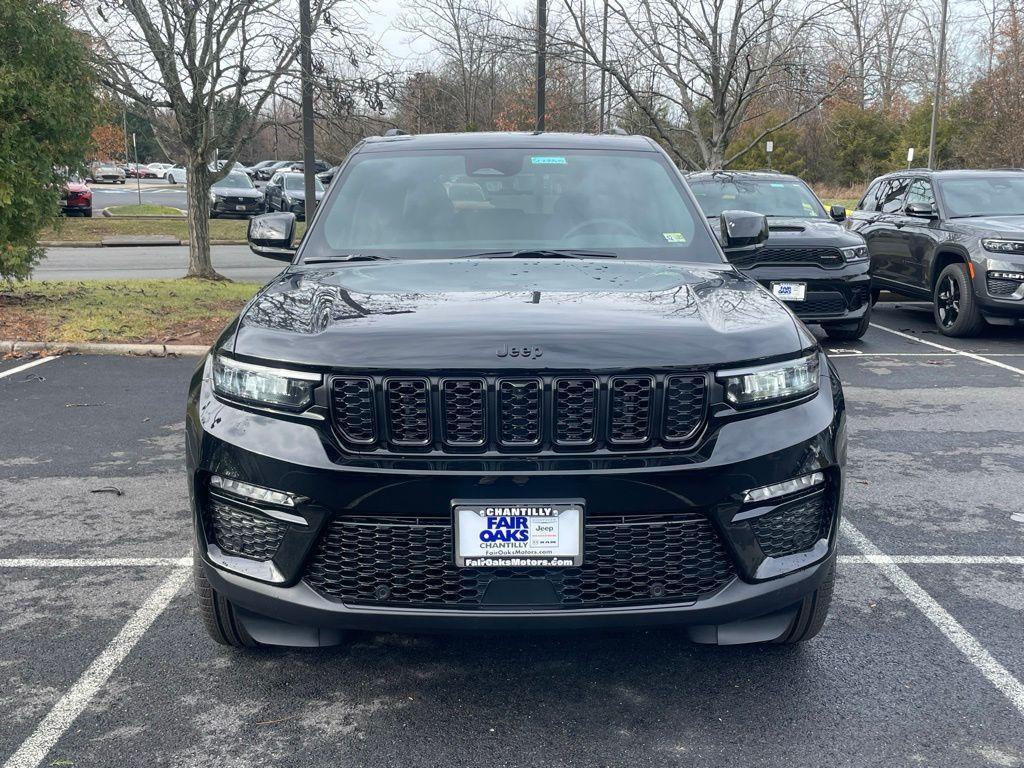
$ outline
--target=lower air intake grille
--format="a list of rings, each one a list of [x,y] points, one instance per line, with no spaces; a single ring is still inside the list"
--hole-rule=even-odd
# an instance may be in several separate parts
[[[842,293],[835,291],[822,291],[818,292],[809,292],[804,302],[788,302],[787,305],[799,316],[829,314],[841,314],[847,312],[847,303]]]
[[[554,602],[528,603],[535,607],[565,608],[665,602],[690,602],[718,591],[734,577],[734,569],[708,519],[695,513],[678,515],[593,518],[586,523],[584,534],[584,564],[579,568],[543,569],[459,569],[454,564],[451,522],[433,522],[419,518],[359,518],[330,522],[305,572],[304,581],[318,593],[347,602],[403,606],[438,606],[469,610],[509,608],[509,602],[490,606],[486,593],[492,582],[511,580],[547,580]]]
[[[753,520],[751,526],[761,548],[766,556],[777,557],[798,553],[809,549],[821,538],[827,536],[832,516],[831,495],[824,491],[820,491],[813,495],[790,502],[768,514]]]
[[[1021,285],[1023,281],[1001,278],[995,278],[987,275],[987,285],[989,294],[993,296],[1002,297],[1008,297],[1015,293]]]
[[[270,560],[280,545],[287,526],[279,521],[258,513],[234,507],[215,499],[209,503],[210,519],[214,541],[221,550],[227,554],[257,560]]]

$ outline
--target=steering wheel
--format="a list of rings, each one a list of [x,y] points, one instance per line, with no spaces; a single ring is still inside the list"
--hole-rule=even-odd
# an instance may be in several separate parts
[[[563,241],[571,238],[603,225],[609,225],[612,230],[617,230],[622,233],[634,236],[639,240],[644,241],[643,235],[631,225],[621,220],[608,218],[598,218],[588,220],[574,226],[562,236]],[[606,231],[605,234],[611,234]]]

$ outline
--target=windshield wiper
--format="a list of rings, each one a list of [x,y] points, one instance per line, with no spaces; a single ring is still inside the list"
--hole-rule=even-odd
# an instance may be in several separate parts
[[[313,264],[318,263],[341,262],[372,261],[389,260],[390,257],[368,254],[339,254],[334,255],[315,257],[304,259],[300,264]]]
[[[523,249],[515,251],[497,251],[469,254],[459,258],[617,258],[617,253],[571,249]]]

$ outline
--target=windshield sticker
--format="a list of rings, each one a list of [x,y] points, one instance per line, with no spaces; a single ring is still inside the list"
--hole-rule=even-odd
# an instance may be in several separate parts
[[[532,156],[530,159],[532,164],[537,165],[566,165],[567,161],[565,157],[549,156]]]
[[[686,243],[686,237],[682,233],[676,232],[668,232],[663,234],[663,236],[666,241],[670,243]]]

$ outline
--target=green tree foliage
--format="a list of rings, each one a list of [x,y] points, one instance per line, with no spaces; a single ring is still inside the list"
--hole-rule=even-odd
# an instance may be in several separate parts
[[[852,106],[844,106],[837,109],[833,116],[832,128],[835,144],[834,156],[840,184],[850,184],[861,183],[894,169],[891,160],[897,150],[901,125],[880,110],[856,108]]]
[[[930,99],[914,106],[900,128],[890,160],[890,170],[906,166],[907,148],[915,147],[915,158],[913,162],[914,166],[926,166],[928,157],[932,106]],[[958,141],[958,123],[948,117],[939,119],[937,127],[937,141],[936,168],[959,167],[954,151]]]
[[[8,281],[26,279],[41,256],[36,234],[57,217],[59,196],[65,174],[57,168],[76,168],[82,165],[89,142],[95,109],[92,78],[82,39],[66,25],[57,6],[44,0],[0,0],[0,133],[0,277]]]
[[[745,170],[767,169],[769,165],[768,155],[766,149],[766,141],[773,140],[773,150],[771,160],[771,170],[802,176],[807,172],[804,155],[800,150],[800,137],[798,131],[789,127],[772,132],[728,165],[730,169]],[[732,155],[747,146],[763,132],[764,128],[762,124],[748,124],[743,127],[726,151],[726,155]]]

